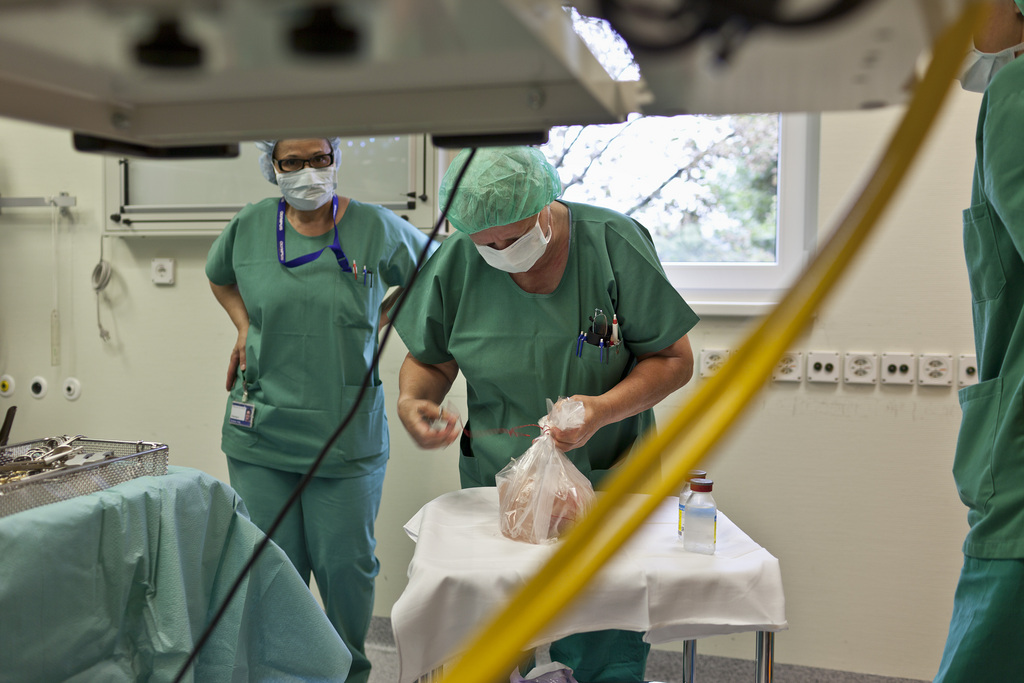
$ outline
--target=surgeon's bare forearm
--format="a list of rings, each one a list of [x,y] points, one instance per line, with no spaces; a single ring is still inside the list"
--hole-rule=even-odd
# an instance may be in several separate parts
[[[406,430],[418,446],[425,449],[442,448],[454,442],[461,432],[455,415],[442,410],[440,406],[458,373],[458,366],[455,361],[439,364],[422,363],[409,354],[403,363],[399,377],[398,416]],[[436,426],[439,418],[445,422],[443,426]]]
[[[238,331],[241,332],[248,329],[249,324],[248,313],[241,295],[236,285],[218,285],[210,282],[211,289],[216,299],[225,310]]]
[[[598,418],[602,425],[612,424],[636,415],[655,406],[672,392],[682,387],[691,379],[694,365],[692,351],[688,338],[684,337],[662,351],[638,356],[638,362],[629,375],[607,392],[595,398],[599,412]]]
[[[455,360],[439,364],[430,364],[419,362],[412,354],[408,354],[400,370],[399,381],[399,403],[406,399],[417,400],[428,400],[438,404],[442,402],[450,389],[458,373],[458,366]]]

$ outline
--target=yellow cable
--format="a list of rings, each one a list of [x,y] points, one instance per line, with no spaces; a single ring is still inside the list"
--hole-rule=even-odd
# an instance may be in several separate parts
[[[599,569],[659,505],[666,496],[674,495],[690,470],[696,467],[768,378],[777,361],[795,339],[865,241],[909,167],[935,119],[963,59],[973,31],[980,26],[985,10],[983,3],[967,3],[960,17],[934,42],[932,61],[885,153],[859,197],[796,284],[715,375],[695,393],[668,425],[645,441],[612,478],[590,513],[567,535],[554,555],[473,640],[443,681],[447,683],[477,683],[506,680],[531,639],[576,596]],[[649,495],[629,495],[640,490]]]

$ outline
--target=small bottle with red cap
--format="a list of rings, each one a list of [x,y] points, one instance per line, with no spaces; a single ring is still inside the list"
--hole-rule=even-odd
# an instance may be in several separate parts
[[[686,503],[684,514],[684,520],[685,532],[683,536],[684,550],[708,555],[715,554],[717,525],[717,507],[712,494],[713,483],[711,479],[703,478],[695,478],[690,481],[691,494]]]
[[[683,538],[685,509],[686,503],[691,494],[690,481],[694,478],[706,478],[707,472],[703,470],[695,470],[690,470],[687,481],[683,488],[680,492],[678,498],[678,527],[677,534],[679,539]]]

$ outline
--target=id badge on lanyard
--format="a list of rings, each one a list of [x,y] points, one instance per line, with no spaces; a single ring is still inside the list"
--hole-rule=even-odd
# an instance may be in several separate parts
[[[252,428],[255,414],[255,408],[254,404],[248,402],[248,389],[246,384],[243,379],[243,395],[241,401],[232,401],[229,416],[229,424],[247,428]]]

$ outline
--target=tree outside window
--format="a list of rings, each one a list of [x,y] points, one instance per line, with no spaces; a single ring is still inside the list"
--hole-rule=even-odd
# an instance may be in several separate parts
[[[634,115],[621,124],[557,127],[549,132],[549,142],[541,148],[560,174],[566,199],[615,209],[637,220],[651,232],[663,263],[775,263],[777,259],[779,122],[778,114],[746,114],[742,115],[657,117]],[[602,64],[615,77],[624,80],[638,77],[636,66],[623,41],[602,20],[581,16],[573,10],[574,27]]]

